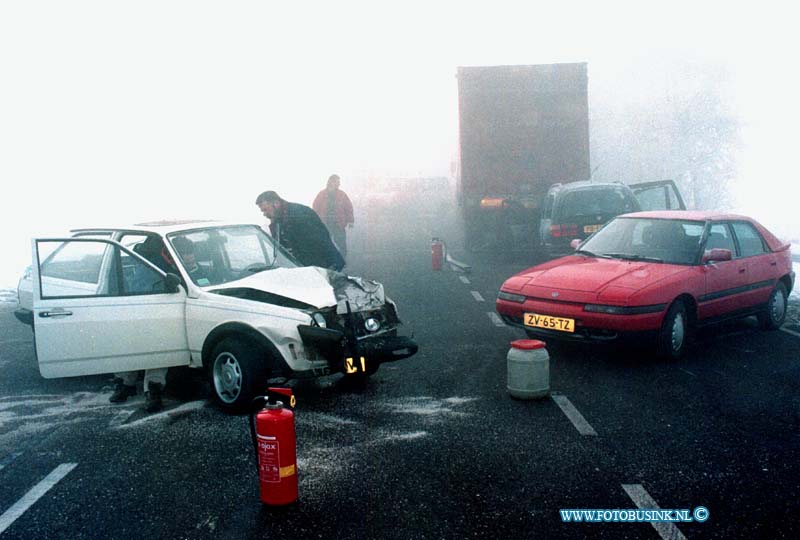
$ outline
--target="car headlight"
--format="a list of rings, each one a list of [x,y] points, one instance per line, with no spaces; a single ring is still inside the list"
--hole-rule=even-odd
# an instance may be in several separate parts
[[[318,312],[316,312],[312,314],[312,318],[317,325],[322,328],[326,328],[327,324],[325,319],[322,313]]]
[[[588,304],[584,306],[584,311],[597,313],[616,314],[620,315],[626,313],[626,307],[617,306],[603,305]]]
[[[375,318],[367,318],[364,323],[366,330],[372,333],[377,332],[381,328],[381,324],[379,320]]]
[[[523,295],[516,294],[505,292],[501,290],[498,294],[499,299],[505,300],[517,303],[524,303],[527,298]]]
[[[597,313],[602,313],[618,315],[634,315],[660,312],[666,308],[668,304],[659,304],[643,306],[631,306],[633,307],[623,306],[600,305],[594,304],[586,304],[584,307],[584,311]]]

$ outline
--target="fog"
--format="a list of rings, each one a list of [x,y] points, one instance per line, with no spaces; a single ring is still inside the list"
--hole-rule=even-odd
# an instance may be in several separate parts
[[[690,194],[696,204],[749,212],[786,238],[800,238],[800,223],[791,194],[797,178],[791,145],[800,114],[793,22],[779,7],[735,8],[723,3],[674,2],[657,7],[632,2],[564,3],[546,8],[531,2],[495,2],[476,5],[459,2],[382,4],[366,1],[277,6],[261,2],[216,3],[195,1],[118,3],[77,2],[0,3],[0,173],[2,184],[0,286],[13,285],[30,258],[30,236],[59,233],[82,225],[121,224],[161,218],[225,218],[265,223],[253,203],[258,192],[273,188],[287,199],[309,204],[330,173],[340,173],[345,191],[371,178],[449,176],[458,151],[456,66],[588,62],[592,167],[595,179],[633,181],[669,178],[712,188]]]

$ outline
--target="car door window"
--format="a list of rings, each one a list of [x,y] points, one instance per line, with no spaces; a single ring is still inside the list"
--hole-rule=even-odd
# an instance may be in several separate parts
[[[101,297],[162,293],[166,292],[163,276],[130,253],[109,242],[82,240],[56,241],[43,240],[37,241],[40,265],[40,298]]]
[[[126,296],[130,295],[155,294],[166,292],[165,285],[165,280],[161,274],[131,254],[114,247],[120,255],[119,260],[122,272],[122,288],[119,294]]]
[[[101,270],[110,244],[91,242],[83,242],[37,241],[38,259],[40,263],[40,290],[42,298],[54,297],[89,296],[98,294],[101,287]]]
[[[642,210],[662,210],[667,208],[665,195],[663,187],[657,187],[637,192],[636,196]]]
[[[646,211],[657,210],[665,210],[686,209],[675,184],[672,180],[668,180],[650,183],[636,184],[630,186],[634,193],[642,210]]]
[[[765,253],[766,251],[762,238],[756,229],[750,223],[742,222],[735,222],[731,224],[739,246],[741,257],[748,257]]]
[[[733,256],[736,257],[736,247],[729,228],[727,224],[721,223],[711,225],[704,250],[708,251],[712,249],[727,249],[731,251]]]

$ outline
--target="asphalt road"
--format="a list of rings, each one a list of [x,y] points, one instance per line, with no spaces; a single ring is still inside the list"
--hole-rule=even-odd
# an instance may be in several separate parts
[[[659,362],[646,352],[577,347],[550,349],[551,397],[530,401],[511,400],[506,389],[506,355],[510,341],[524,337],[520,331],[495,324],[493,301],[501,281],[530,262],[518,258],[470,257],[471,274],[430,270],[429,236],[453,233],[450,217],[430,210],[413,216],[364,214],[351,238],[350,273],[381,280],[421,346],[413,358],[383,366],[364,387],[336,376],[296,385],[300,501],[288,508],[270,509],[260,505],[253,452],[245,418],[223,414],[206,400],[203,382],[187,372],[171,373],[165,412],[145,416],[141,395],[123,405],[110,405],[111,376],[43,380],[37,372],[29,329],[14,320],[10,301],[0,307],[0,539],[189,538],[193,539],[308,538],[712,538],[800,538],[800,363],[800,327],[795,303],[787,331],[761,332],[751,319],[704,331],[685,361]],[[629,523],[563,523],[559,509],[634,509],[656,506],[666,509],[708,508],[708,521],[671,524]]]

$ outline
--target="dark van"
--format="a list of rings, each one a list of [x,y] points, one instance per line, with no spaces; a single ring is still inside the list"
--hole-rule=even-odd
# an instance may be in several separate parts
[[[615,216],[630,212],[652,210],[668,210],[685,209],[685,205],[678,189],[673,180],[658,181],[628,185],[619,182],[605,183],[596,183],[584,181],[553,185],[548,191],[544,202],[539,230],[541,244],[546,254],[552,257],[564,255],[573,251],[569,243],[574,239],[585,239]]]

